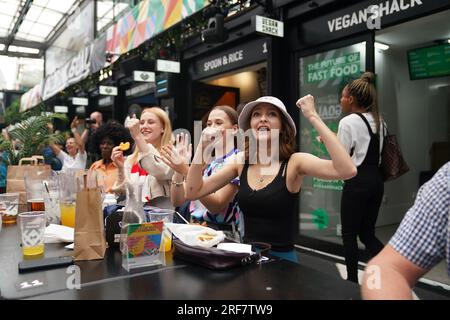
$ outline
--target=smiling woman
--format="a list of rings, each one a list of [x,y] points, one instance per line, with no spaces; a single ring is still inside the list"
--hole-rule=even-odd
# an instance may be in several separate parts
[[[112,163],[111,156],[113,148],[125,141],[128,145],[133,141],[129,132],[123,125],[116,121],[111,120],[97,129],[93,135],[93,139],[96,152],[101,155],[101,159],[93,163],[89,169],[92,170],[100,177],[99,182],[104,186],[104,191],[108,193],[111,192],[113,186],[117,178],[118,172],[116,165]]]
[[[125,160],[123,152],[118,145],[112,150],[111,159],[118,169],[118,178],[113,188],[114,192],[124,194],[127,185],[140,186],[142,191],[142,202],[149,202],[153,206],[163,208],[174,209],[170,201],[170,182],[174,171],[161,160],[160,150],[163,145],[171,144],[172,133],[172,129],[170,121],[166,113],[158,107],[152,107],[143,110],[140,119],[137,119],[135,115],[127,122],[127,126],[135,143],[135,148],[133,153]]]
[[[201,145],[209,140],[207,127],[202,134],[202,143],[198,147],[188,173],[186,184],[186,196],[190,199],[201,198],[220,189],[236,176],[240,178],[239,190],[236,196],[239,206],[243,213],[245,227],[244,242],[266,242],[271,244],[273,255],[295,262],[298,258],[294,249],[295,219],[295,199],[300,190],[304,177],[308,175],[325,179],[345,179],[353,177],[356,173],[356,168],[335,135],[323,122],[316,111],[314,99],[310,94],[297,101],[297,105],[301,110],[303,115],[321,135],[332,160],[321,159],[310,154],[295,151],[295,140],[296,128],[282,101],[275,97],[265,96],[245,105],[239,117],[239,127],[244,130],[251,129],[250,136],[256,140],[258,146],[254,152],[249,151],[236,157],[237,161],[227,164],[213,176],[201,179],[201,173],[204,159]]]

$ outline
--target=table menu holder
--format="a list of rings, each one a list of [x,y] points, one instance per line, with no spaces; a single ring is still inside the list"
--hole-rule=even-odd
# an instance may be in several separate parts
[[[124,246],[122,254],[122,267],[129,272],[131,269],[157,265],[165,265],[165,255],[161,249],[161,245],[163,230],[163,221],[155,222],[137,224],[130,224],[127,226],[126,239],[124,242]]]

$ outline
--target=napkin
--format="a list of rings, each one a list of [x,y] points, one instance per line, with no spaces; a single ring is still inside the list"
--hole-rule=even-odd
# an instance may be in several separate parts
[[[44,235],[44,243],[51,243],[70,242],[74,242],[74,228],[69,227],[55,224],[50,224],[50,225],[46,227]]]

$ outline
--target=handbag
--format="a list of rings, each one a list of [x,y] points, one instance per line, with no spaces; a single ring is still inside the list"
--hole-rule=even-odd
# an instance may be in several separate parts
[[[188,245],[177,239],[173,240],[174,247],[173,254],[173,258],[182,260],[213,270],[226,270],[258,262],[261,258],[262,254],[267,252],[271,249],[271,245],[267,243],[257,242],[250,243],[252,246],[259,249],[258,252],[254,254],[233,252],[218,249],[214,247],[208,248]]]
[[[400,147],[398,143],[396,135],[392,134],[390,135],[385,125],[386,134],[384,137],[383,144],[383,148],[381,154],[381,167],[383,179],[385,182],[393,180],[399,177],[409,171],[409,167],[403,157],[401,151]]]

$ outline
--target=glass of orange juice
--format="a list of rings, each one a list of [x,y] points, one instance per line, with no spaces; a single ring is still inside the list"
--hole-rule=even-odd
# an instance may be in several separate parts
[[[61,220],[62,225],[74,228],[75,226],[75,219],[76,197],[78,189],[78,184],[77,175],[79,172],[79,170],[64,170],[59,173],[58,178],[60,202]]]
[[[69,202],[65,201],[67,202],[60,202],[61,218],[61,225],[62,225],[74,228],[75,226],[75,209],[76,207],[74,202]]]
[[[45,211],[34,211],[32,212],[27,212],[19,213],[19,223],[21,232],[22,250],[24,258],[32,258],[39,257],[43,256],[44,252],[44,235],[45,231],[46,223]]]

